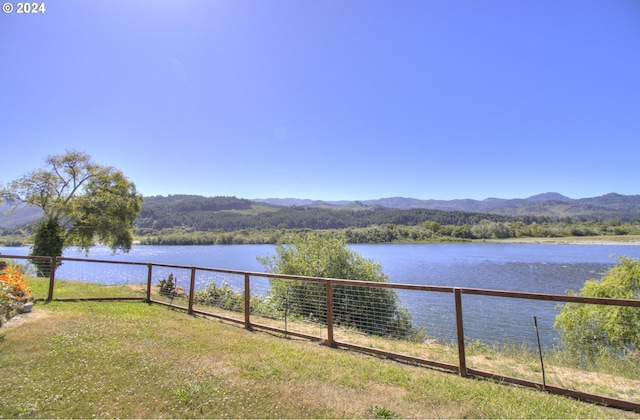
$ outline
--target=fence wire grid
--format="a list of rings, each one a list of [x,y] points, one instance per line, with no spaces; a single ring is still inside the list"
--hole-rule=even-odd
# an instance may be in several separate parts
[[[248,328],[261,328],[323,341],[333,346],[370,350],[377,354],[455,371],[463,375],[492,377],[640,412],[640,349],[629,343],[616,347],[596,327],[584,342],[568,342],[568,338],[556,324],[557,316],[565,306],[588,313],[590,309],[605,307],[615,309],[605,321],[614,323],[617,330],[639,338],[640,328],[635,321],[640,317],[640,302],[472,289],[453,289],[444,287],[370,283],[337,279],[321,279],[209,268],[147,263],[127,263],[135,267],[123,267],[121,262],[61,258],[61,263],[51,277],[49,295],[61,300],[68,298],[121,298],[134,297],[244,324]],[[66,281],[81,281],[87,284],[82,296],[70,296],[65,289]],[[514,298],[519,308],[518,315],[496,315],[495,308],[513,303]],[[75,279],[65,275],[65,267],[73,267]],[[24,260],[32,257],[2,256]],[[90,285],[108,286],[95,288]]]

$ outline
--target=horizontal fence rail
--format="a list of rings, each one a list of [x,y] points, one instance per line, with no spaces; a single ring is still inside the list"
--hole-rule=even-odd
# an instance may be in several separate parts
[[[522,320],[486,318],[487,313],[510,298],[525,302],[548,302],[552,304],[606,305],[640,310],[640,300],[601,298],[469,288],[374,282],[275,274],[218,268],[147,262],[130,262],[80,258],[1,255],[3,259],[49,262],[49,286],[46,300],[139,300],[180,309],[192,314],[239,324],[248,329],[260,329],[320,342],[329,346],[350,349],[382,357],[457,373],[464,377],[482,377],[633,411],[640,412],[640,379],[619,374],[603,374],[603,370],[573,366],[562,360],[559,350],[545,360],[539,338],[536,351],[506,342],[491,346],[469,335],[474,334],[482,337],[500,334],[505,329],[534,330]],[[61,262],[89,266],[94,271],[113,264],[135,266],[133,277],[124,289],[113,286],[113,296],[92,296],[88,288],[87,296],[65,296],[62,287],[64,281],[56,278],[56,268]],[[429,328],[422,334],[413,330],[409,333],[402,321],[402,313],[389,313],[384,303],[399,302],[400,294],[426,312],[425,317],[439,319],[436,326],[449,340],[429,338]],[[536,336],[539,328],[534,310],[532,314]],[[441,304],[444,296],[445,308],[428,312]],[[553,330],[553,325],[540,325],[541,330]],[[136,293],[127,295],[123,290],[131,291],[133,285]],[[367,301],[383,303],[366,307]],[[278,295],[279,299],[266,298],[268,294]],[[481,314],[486,320],[476,325]],[[612,389],[614,384],[621,386],[619,391]]]

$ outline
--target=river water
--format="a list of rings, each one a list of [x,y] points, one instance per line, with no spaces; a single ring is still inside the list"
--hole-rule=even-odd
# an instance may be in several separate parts
[[[401,244],[349,245],[352,249],[367,258],[378,262],[393,283],[431,285],[559,294],[566,294],[567,290],[578,291],[587,279],[598,279],[616,263],[616,258],[622,256],[640,258],[640,245],[582,245],[487,243]],[[546,345],[554,345],[559,337],[552,324],[559,310],[558,303],[465,295],[463,299],[465,334],[469,338],[492,343],[532,343],[535,339],[532,316],[537,318],[542,341]],[[266,271],[256,258],[274,255],[275,245],[155,246],[139,246],[133,247],[129,254],[112,255],[107,247],[92,247],[88,258],[121,261],[149,262],[250,271]],[[425,327],[429,336],[446,341],[455,339],[455,314],[452,294],[446,293],[400,291],[401,304],[409,309],[416,324]],[[56,272],[56,277],[111,284],[138,283],[146,280],[146,267],[65,262]],[[26,247],[0,247],[0,254],[26,255],[30,250]],[[241,279],[226,276],[224,280],[234,287],[242,287]],[[83,258],[83,254],[74,249],[67,249],[63,256]],[[202,281],[195,287],[203,287],[208,279]]]

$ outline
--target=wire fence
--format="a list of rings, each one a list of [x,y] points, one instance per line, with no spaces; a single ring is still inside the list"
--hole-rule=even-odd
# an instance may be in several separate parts
[[[593,331],[582,340],[568,347],[555,324],[559,310],[567,305],[579,313],[598,313],[593,308],[615,308],[615,316],[609,320],[621,334],[640,335],[640,327],[633,320],[640,318],[640,300],[611,299],[479,289],[382,283],[282,275],[213,268],[151,263],[61,258],[8,256],[2,258],[49,261],[47,300],[88,299],[137,299],[182,309],[191,314],[240,324],[249,329],[263,329],[322,342],[329,346],[346,348],[419,365],[429,366],[471,377],[485,377],[624,409],[640,412],[640,348],[615,346],[598,331]],[[75,278],[65,278],[62,267],[74,265]],[[69,281],[85,282],[80,296],[77,288],[67,287]],[[504,306],[517,307],[512,313],[495,310]]]

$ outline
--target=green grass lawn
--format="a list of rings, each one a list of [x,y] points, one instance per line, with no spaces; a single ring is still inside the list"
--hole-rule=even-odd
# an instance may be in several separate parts
[[[137,302],[37,302],[32,313],[14,320],[0,331],[0,418],[204,418],[476,418],[639,418],[637,414],[598,406],[540,392],[486,381],[466,379],[450,374],[326,347],[304,340],[288,339],[262,332],[251,332],[237,326],[195,317],[163,306]],[[83,295],[88,285],[70,282],[60,291],[70,297]],[[34,283],[33,288],[37,297],[47,290]]]

